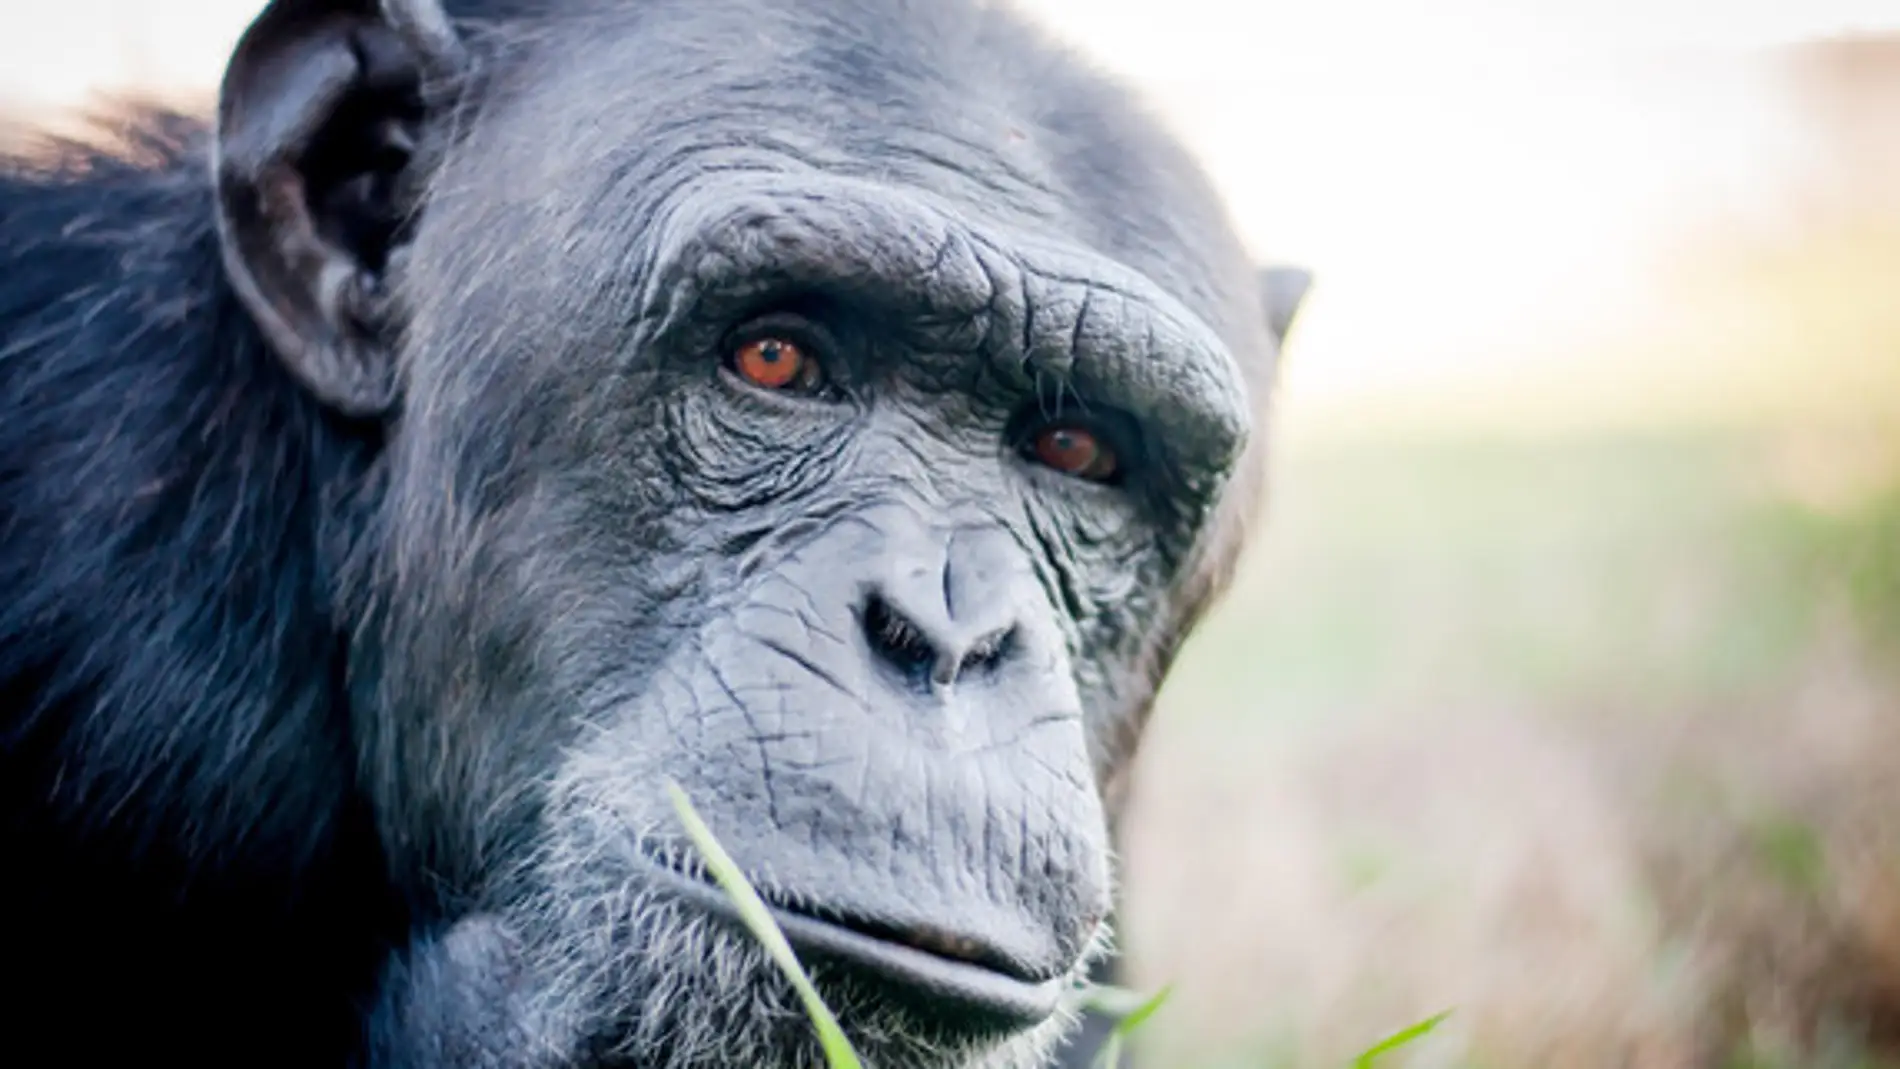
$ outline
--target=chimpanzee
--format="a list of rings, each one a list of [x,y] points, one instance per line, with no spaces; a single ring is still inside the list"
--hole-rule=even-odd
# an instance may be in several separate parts
[[[757,886],[868,1062],[885,1067],[1041,1066],[1075,1020],[1074,989],[1107,949],[1112,819],[1150,702],[1181,640],[1225,582],[1262,482],[1261,427],[1279,340],[1304,278],[1254,270],[1202,173],[1123,91],[987,0],[273,0],[237,44],[212,123],[155,111],[122,112],[92,138],[42,139],[0,167],[0,898],[8,1048],[62,1065],[803,1067],[820,1064],[811,1028],[789,986],[715,890],[667,800],[677,782]]]

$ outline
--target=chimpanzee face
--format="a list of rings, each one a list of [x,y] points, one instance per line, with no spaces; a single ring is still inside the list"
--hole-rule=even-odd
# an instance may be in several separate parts
[[[951,1],[890,7],[863,0],[640,1],[462,31],[414,0],[371,6],[273,4],[242,46],[225,94],[227,259],[294,370],[342,411],[386,425],[388,486],[373,569],[380,579],[354,658],[365,769],[398,880],[450,933],[451,960],[478,985],[506,976],[500,1013],[558,1064],[817,1065],[808,1023],[767,957],[738,926],[672,814],[665,785],[680,784],[768,902],[862,1050],[878,1065],[1036,1065],[1071,1017],[1065,1006],[1105,939],[1112,877],[1106,807],[1174,647],[1225,575],[1258,474],[1251,437],[1274,346],[1248,267],[1196,173],[1109,88],[1071,66],[1006,13]]]

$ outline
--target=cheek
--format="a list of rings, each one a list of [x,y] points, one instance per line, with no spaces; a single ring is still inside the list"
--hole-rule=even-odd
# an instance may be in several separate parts
[[[850,465],[856,439],[853,414],[841,406],[782,404],[742,396],[739,386],[680,390],[665,411],[666,442],[659,447],[675,466],[669,474],[692,502],[709,511],[726,512],[766,506],[776,500],[815,490]]]
[[[1161,592],[1167,591],[1171,570],[1153,528],[1131,515],[1118,524],[1113,514],[1096,511],[1083,515],[1046,497],[1031,507],[1025,516],[1039,576],[1048,590],[1068,643],[1072,676],[1087,721],[1091,754],[1098,777],[1105,777],[1124,757],[1123,733],[1149,699],[1148,660],[1158,621],[1166,618],[1168,607]]]
[[[1166,589],[1165,562],[1155,532],[1132,509],[1078,506],[1049,493],[1031,497],[1019,524],[1030,534],[1026,545],[1053,605],[1057,606],[1078,663],[1114,657],[1119,644],[1113,637],[1140,629],[1140,620],[1150,619],[1157,603],[1153,593]]]

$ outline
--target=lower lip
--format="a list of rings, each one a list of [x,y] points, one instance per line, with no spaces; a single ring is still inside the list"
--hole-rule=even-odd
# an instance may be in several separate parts
[[[1006,1028],[1029,1028],[1053,1016],[1072,984],[1066,977],[1031,984],[985,968],[880,939],[828,922],[767,905],[774,920],[805,964],[812,954],[850,965],[901,986],[911,998],[946,1001]],[[671,892],[710,914],[743,924],[736,908],[721,889],[656,864],[653,869],[664,878]]]

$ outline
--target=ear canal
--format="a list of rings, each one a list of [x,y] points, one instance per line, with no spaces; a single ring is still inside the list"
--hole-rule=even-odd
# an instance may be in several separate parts
[[[1288,265],[1261,267],[1258,271],[1258,285],[1267,322],[1277,342],[1283,343],[1313,283],[1313,275],[1305,269]]]
[[[231,286],[289,372],[323,403],[351,417],[372,418],[393,412],[399,399],[388,269],[399,255],[414,209],[416,145],[432,110],[425,95],[430,86],[452,82],[467,66],[466,54],[438,0],[273,0],[244,33],[227,67],[219,98],[215,172],[221,251]]]

